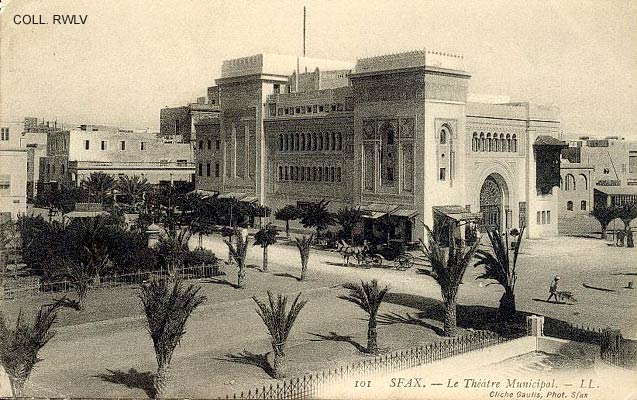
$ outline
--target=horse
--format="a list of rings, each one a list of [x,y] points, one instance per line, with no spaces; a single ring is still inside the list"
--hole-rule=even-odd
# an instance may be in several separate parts
[[[343,258],[343,262],[342,266],[350,265],[349,261],[352,256],[356,258],[359,266],[364,259],[366,251],[366,246],[352,246],[341,240],[336,250]]]

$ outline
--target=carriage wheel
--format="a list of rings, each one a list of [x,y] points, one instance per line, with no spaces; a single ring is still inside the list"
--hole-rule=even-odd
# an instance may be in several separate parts
[[[373,255],[372,254],[371,259],[370,267],[374,267],[378,268],[382,267],[382,258],[378,255]]]
[[[413,259],[411,259],[406,255],[401,255],[396,258],[397,265],[397,269],[402,270],[406,270],[410,268],[413,264]]]

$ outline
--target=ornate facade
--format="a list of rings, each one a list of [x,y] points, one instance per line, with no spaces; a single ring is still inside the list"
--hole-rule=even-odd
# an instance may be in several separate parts
[[[433,207],[460,206],[472,212],[482,212],[485,225],[500,229],[526,227],[529,237],[557,235],[557,195],[559,187],[559,121],[556,109],[527,103],[481,103],[468,101],[469,75],[464,69],[462,56],[427,50],[360,59],[345,70],[346,63],[320,60],[279,58],[263,55],[224,62],[222,78],[217,81],[221,112],[218,119],[199,123],[197,135],[205,148],[196,153],[197,163],[214,165],[214,177],[201,176],[197,178],[198,189],[213,191],[239,198],[253,198],[272,208],[326,198],[334,209],[346,206],[361,206],[370,226],[384,218],[395,219],[393,237],[411,241],[424,236],[424,224],[433,224]],[[218,143],[211,152],[207,152],[207,143]]]

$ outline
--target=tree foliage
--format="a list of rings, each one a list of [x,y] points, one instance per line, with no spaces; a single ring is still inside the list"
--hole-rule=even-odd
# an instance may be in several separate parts
[[[328,208],[330,202],[323,199],[316,203],[310,203],[304,206],[300,211],[300,219],[303,226],[307,228],[315,228],[317,236],[330,225],[334,224],[334,219]]]
[[[442,246],[428,227],[426,227],[428,239],[426,243],[420,239],[421,250],[431,269],[427,273],[437,282],[441,289],[441,294],[443,299],[445,311],[444,332],[445,336],[455,336],[457,327],[456,312],[456,297],[465,272],[472,260],[479,244],[481,240],[478,240],[470,246],[465,246],[462,241],[451,240],[448,248]]]
[[[279,378],[283,376],[281,368],[285,354],[284,349],[288,338],[294,324],[300,312],[308,301],[306,300],[300,300],[301,293],[298,294],[292,303],[290,309],[287,310],[288,297],[281,294],[276,295],[276,299],[270,291],[267,291],[268,302],[263,302],[254,297],[253,299],[257,305],[257,313],[261,318],[267,329],[271,337],[271,341],[274,355],[274,364],[272,367],[275,377]]]
[[[299,211],[296,206],[291,205],[287,205],[280,209],[275,212],[275,218],[286,222],[286,236],[290,237],[289,236],[289,221],[294,220],[299,218]]]
[[[160,398],[164,396],[167,384],[167,377],[168,369],[174,350],[186,332],[185,325],[192,312],[205,301],[205,297],[198,294],[200,288],[190,285],[184,289],[180,280],[157,279],[143,286],[139,295],[144,309],[149,333],[153,342],[158,368],[153,382],[156,396]]]
[[[341,225],[344,239],[348,241],[352,245],[354,240],[353,235],[353,231],[356,225],[361,223],[363,219],[363,215],[362,211],[358,208],[348,207],[340,208],[335,215],[335,221]]]
[[[375,279],[368,282],[361,281],[361,284],[353,283],[347,283],[342,286],[350,291],[349,295],[341,297],[357,305],[368,314],[368,330],[367,337],[368,341],[366,351],[371,354],[375,354],[378,352],[377,335],[377,316],[380,306],[389,290],[389,286],[380,287],[377,280]]]
[[[268,247],[276,243],[277,241],[277,236],[279,232],[275,226],[271,224],[267,224],[267,225],[258,231],[255,235],[255,240],[254,245],[260,245],[263,249],[263,271],[266,272],[268,271]]]
[[[100,171],[98,172],[93,172],[81,182],[81,186],[87,193],[90,201],[98,202],[102,204],[106,204],[110,203],[113,190],[116,184],[115,177]]]
[[[594,206],[593,210],[591,210],[590,215],[599,221],[601,228],[601,238],[604,239],[606,238],[606,230],[608,225],[611,221],[619,216],[619,211],[617,207],[613,205],[609,206],[599,203]]]

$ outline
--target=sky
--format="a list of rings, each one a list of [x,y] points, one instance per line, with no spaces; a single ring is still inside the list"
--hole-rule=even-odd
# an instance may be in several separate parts
[[[7,120],[30,116],[76,124],[87,123],[158,129],[160,108],[187,104],[205,93],[219,76],[222,60],[262,53],[299,55],[302,50],[302,6],[307,5],[307,53],[308,57],[352,60],[361,57],[425,48],[464,54],[466,68],[471,74],[470,93],[509,96],[511,100],[556,104],[561,112],[562,128],[566,135],[618,135],[637,140],[637,0],[557,1],[357,1],[303,1],[83,0],[0,0],[3,7],[0,17],[0,118]],[[84,25],[53,25],[53,14],[89,15]],[[40,15],[48,25],[14,24],[15,15]]]

